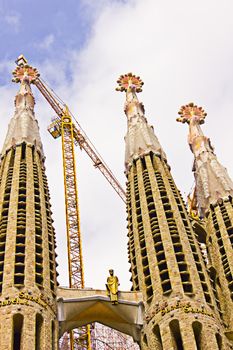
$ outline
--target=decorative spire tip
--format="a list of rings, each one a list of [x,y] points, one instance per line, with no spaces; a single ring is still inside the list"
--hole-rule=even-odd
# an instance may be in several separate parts
[[[27,60],[22,53],[20,56],[19,55],[15,62],[17,65],[18,66],[25,66],[23,65],[27,64],[28,61]]]
[[[178,113],[181,116],[176,119],[179,122],[185,123],[186,121],[189,125],[191,119],[195,116],[195,118],[198,122],[199,124],[203,124],[204,122],[204,120],[207,115],[207,114],[202,107],[199,107],[192,102],[188,104],[181,107]]]
[[[121,75],[117,81],[118,85],[119,85],[116,89],[116,91],[125,91],[125,92],[130,89],[134,89],[137,92],[141,92],[142,90],[143,82],[139,76],[136,76],[131,73],[126,74],[122,75]]]
[[[28,64],[26,58],[22,55],[21,55],[17,58],[16,62],[17,66],[13,72],[12,73],[13,77],[12,81],[17,83],[20,82],[24,81],[25,79],[30,83],[34,83],[35,81],[40,75],[37,69],[29,65]]]

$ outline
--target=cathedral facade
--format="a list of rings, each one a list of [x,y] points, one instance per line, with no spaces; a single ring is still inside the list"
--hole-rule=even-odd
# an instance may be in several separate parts
[[[117,304],[113,306],[104,293],[86,290],[84,298],[81,291],[58,288],[56,266],[55,237],[50,207],[50,199],[44,164],[44,155],[37,121],[34,114],[34,100],[30,85],[30,75],[25,73],[21,80],[21,85],[15,100],[15,114],[11,120],[1,154],[0,177],[0,350],[58,350],[58,337],[65,331],[97,320],[133,336],[142,350],[227,350],[233,348],[233,250],[233,208],[232,204],[233,184],[225,168],[219,163],[208,138],[203,134],[200,126],[206,115],[203,109],[192,104],[182,107],[178,121],[189,124],[189,144],[194,155],[194,172],[196,187],[190,210],[188,210],[172,176],[166,155],[155,134],[153,127],[148,124],[143,104],[138,100],[137,93],[141,91],[142,80],[130,73],[120,77],[118,90],[126,92],[125,112],[128,125],[126,137],[125,170],[127,181],[127,204],[128,252],[133,290],[127,294],[119,292]],[[132,315],[140,308],[141,318]],[[70,309],[71,317],[65,312],[65,304]],[[85,302],[88,312],[83,313]],[[82,303],[82,312],[78,311]]]

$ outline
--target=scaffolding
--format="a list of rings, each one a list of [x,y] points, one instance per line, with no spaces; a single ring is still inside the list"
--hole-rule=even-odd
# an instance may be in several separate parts
[[[92,329],[91,330],[91,338],[92,350],[139,350],[139,346],[134,342],[133,341],[132,337],[117,331],[113,329],[98,323],[95,323]]]

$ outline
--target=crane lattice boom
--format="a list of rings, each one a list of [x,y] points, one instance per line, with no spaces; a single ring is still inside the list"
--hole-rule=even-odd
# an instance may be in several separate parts
[[[93,162],[94,166],[99,169],[114,189],[124,202],[126,202],[126,196],[125,192],[115,177],[112,172],[108,167],[92,144],[78,122],[73,118],[73,131],[74,135],[75,143],[79,145],[81,149],[84,149]],[[49,89],[44,84],[39,77],[32,83],[34,83],[49,103],[56,113],[58,117],[48,128],[49,132],[56,138],[61,136],[61,119],[64,113],[64,107],[62,107]]]

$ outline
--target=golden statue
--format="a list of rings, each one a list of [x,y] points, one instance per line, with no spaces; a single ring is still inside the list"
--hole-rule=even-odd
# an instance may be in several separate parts
[[[189,193],[187,197],[187,206],[188,212],[191,216],[193,218],[196,220],[199,220],[198,206],[197,199],[196,186],[192,192],[193,193]]]
[[[114,276],[114,271],[115,270],[111,269],[109,271],[110,276],[107,279],[106,290],[107,288],[107,295],[109,296],[112,303],[114,305],[118,304],[118,291],[119,281],[117,276]]]

